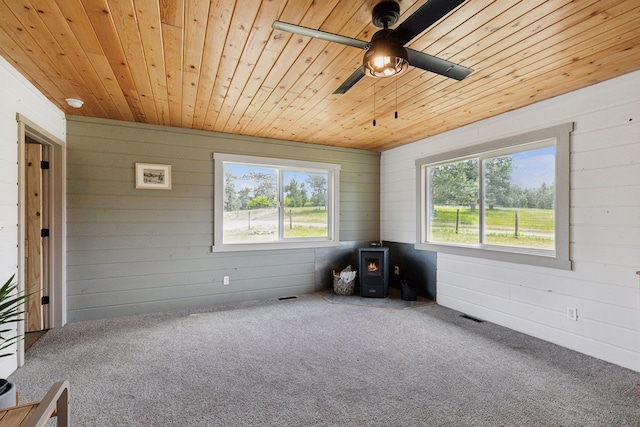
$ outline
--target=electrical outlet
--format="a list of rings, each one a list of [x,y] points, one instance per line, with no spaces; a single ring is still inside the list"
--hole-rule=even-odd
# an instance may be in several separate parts
[[[399,266],[395,266],[394,271],[395,275],[399,275],[400,273],[400,271]]]
[[[223,279],[223,285],[229,285],[229,276],[224,276]]]
[[[577,321],[578,319],[577,308],[567,308],[567,318],[571,320]]]

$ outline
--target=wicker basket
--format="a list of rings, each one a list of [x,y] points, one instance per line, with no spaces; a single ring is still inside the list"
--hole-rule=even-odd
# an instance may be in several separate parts
[[[334,293],[338,295],[343,295],[348,296],[354,294],[355,282],[355,273],[351,280],[347,282],[343,278],[341,274],[343,272],[351,272],[351,266],[349,266],[340,273],[333,272],[333,285]]]

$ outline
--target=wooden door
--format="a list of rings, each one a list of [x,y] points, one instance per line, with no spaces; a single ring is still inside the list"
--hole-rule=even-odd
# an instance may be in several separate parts
[[[25,244],[25,292],[30,295],[25,306],[25,332],[42,331],[44,327],[42,304],[43,288],[43,246],[42,242],[43,212],[42,156],[42,145],[37,143],[29,143],[25,144],[26,160],[26,180],[25,193],[26,197],[25,210],[26,239]]]

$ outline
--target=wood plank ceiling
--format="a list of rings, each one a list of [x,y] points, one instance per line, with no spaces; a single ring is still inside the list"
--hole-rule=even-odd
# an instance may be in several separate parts
[[[640,69],[640,1],[631,0],[468,0],[406,46],[473,68],[474,72],[461,82],[413,68],[396,78],[378,79],[365,78],[344,95],[331,94],[362,62],[363,50],[273,30],[270,25],[276,19],[368,41],[377,29],[371,23],[371,10],[379,0],[67,0],[0,0],[0,54],[66,113],[96,117],[382,151]],[[401,0],[401,22],[427,0]],[[81,109],[70,108],[64,100],[70,96],[86,102]],[[373,127],[374,101],[377,126]]]

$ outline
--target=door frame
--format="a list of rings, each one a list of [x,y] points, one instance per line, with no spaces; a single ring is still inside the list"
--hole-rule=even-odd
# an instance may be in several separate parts
[[[24,291],[25,246],[26,222],[25,208],[26,204],[25,184],[26,176],[25,153],[26,136],[42,144],[47,147],[50,165],[49,174],[49,179],[43,182],[43,193],[47,194],[48,202],[44,209],[47,209],[48,227],[51,231],[49,239],[49,252],[43,255],[49,257],[45,263],[48,267],[50,301],[48,313],[48,318],[44,321],[51,328],[61,327],[67,323],[66,308],[66,159],[65,143],[51,134],[18,112],[16,116],[18,127],[18,267],[17,276],[19,291]],[[24,341],[20,340],[18,344],[18,367],[24,366]],[[18,334],[24,334],[25,329],[24,322],[20,321],[17,326]]]

